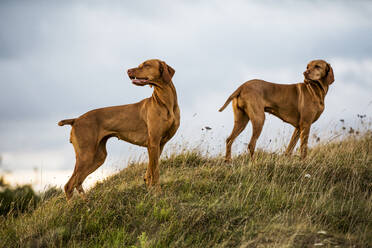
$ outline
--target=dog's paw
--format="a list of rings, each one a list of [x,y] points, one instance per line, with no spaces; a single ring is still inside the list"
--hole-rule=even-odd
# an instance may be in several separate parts
[[[231,163],[232,162],[231,158],[225,158],[224,161],[226,163]]]
[[[158,184],[154,185],[153,185],[150,187],[149,188],[150,191],[153,195],[158,196],[162,194],[162,190],[160,185]]]
[[[143,179],[145,184],[146,184],[147,187],[151,187],[152,183],[152,180],[150,176],[149,178],[146,174]]]

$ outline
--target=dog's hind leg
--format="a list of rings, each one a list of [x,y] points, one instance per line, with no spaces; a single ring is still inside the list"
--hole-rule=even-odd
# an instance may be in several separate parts
[[[86,201],[87,199],[85,192],[82,186],[82,184],[79,184],[81,185],[76,186],[76,188],[81,198]]]
[[[72,175],[66,184],[65,183],[64,189],[67,200],[68,200],[73,196],[73,192],[75,187],[76,175],[77,174],[76,169],[78,164],[78,160],[77,162],[76,160],[75,167],[74,171]]]
[[[76,188],[82,198],[82,199],[86,200],[85,192],[82,186],[82,184],[88,175],[95,171],[98,168],[103,164],[105,160],[107,155],[106,144],[108,138],[106,136],[105,138],[101,140],[97,148],[97,150],[93,160],[85,169],[83,164],[81,167],[81,171],[82,172],[77,175]]]
[[[251,105],[247,110],[251,119],[252,127],[252,136],[249,143],[248,148],[250,152],[251,157],[253,157],[256,145],[257,140],[259,137],[261,133],[265,120],[265,113],[263,107],[261,110],[259,106],[255,106]]]
[[[84,178],[91,173],[86,174],[89,168],[93,162],[93,159],[88,157],[77,156],[76,161],[75,168],[73,173],[69,180],[66,184],[64,188],[67,200],[68,200],[72,197],[74,189],[76,188],[80,194],[81,192],[82,194],[81,187],[82,181],[82,175],[86,175]]]
[[[105,159],[107,154],[106,149],[106,142],[108,138],[103,138],[97,145],[96,139],[98,138],[92,133],[88,133],[83,130],[79,130],[79,126],[77,127],[74,126],[71,132],[71,143],[73,144],[76,156],[76,162],[75,166],[74,171],[71,177],[64,187],[67,200],[68,200],[72,197],[74,189],[76,188],[84,200],[84,195],[85,193],[82,187],[82,183],[88,175],[94,171],[103,163]]]
[[[233,143],[236,138],[245,128],[249,120],[249,118],[245,113],[245,112],[238,107],[235,98],[233,101],[234,121],[234,126],[232,131],[230,135],[226,140],[226,148],[225,161],[227,162],[231,161],[231,148]]]

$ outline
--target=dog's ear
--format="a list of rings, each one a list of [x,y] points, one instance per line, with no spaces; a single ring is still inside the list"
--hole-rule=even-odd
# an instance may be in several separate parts
[[[325,78],[325,82],[329,85],[333,83],[334,81],[334,75],[333,70],[330,64],[327,63],[328,70],[327,74]]]
[[[164,81],[166,82],[170,82],[175,72],[175,70],[164,62],[162,60],[160,63],[160,67],[161,75]]]

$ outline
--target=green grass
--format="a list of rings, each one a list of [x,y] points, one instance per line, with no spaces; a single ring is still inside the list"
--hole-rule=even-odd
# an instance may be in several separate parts
[[[372,247],[372,135],[370,132],[360,137],[350,137],[338,142],[314,147],[306,160],[302,161],[296,156],[290,157],[262,151],[258,151],[253,162],[246,154],[235,157],[230,165],[225,163],[221,157],[207,157],[193,151],[171,156],[161,161],[161,179],[162,193],[158,194],[147,190],[142,179],[146,164],[133,164],[119,173],[98,184],[88,192],[89,200],[84,203],[77,195],[68,205],[62,194],[44,201],[33,212],[14,216],[0,217],[0,247],[7,247],[314,247],[315,243],[323,247]]]

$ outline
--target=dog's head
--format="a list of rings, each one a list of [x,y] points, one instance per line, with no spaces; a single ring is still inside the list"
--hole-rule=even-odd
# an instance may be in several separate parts
[[[175,72],[175,70],[164,62],[157,59],[150,59],[152,60],[147,60],[139,65],[139,66],[135,68],[129,69],[127,73],[133,84],[140,86],[148,85],[161,87],[164,84],[169,84]]]
[[[324,84],[329,85],[333,83],[334,81],[334,76],[332,67],[326,61],[322,60],[314,60],[310,62],[309,63],[305,72],[303,73],[305,78],[305,82],[309,82],[313,81],[318,82],[323,85]]]

